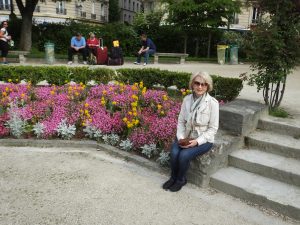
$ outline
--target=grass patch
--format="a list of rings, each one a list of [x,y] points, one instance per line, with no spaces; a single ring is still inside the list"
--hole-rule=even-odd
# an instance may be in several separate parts
[[[277,108],[271,109],[269,111],[269,115],[276,117],[285,118],[287,118],[289,115],[289,113],[282,108],[278,107]]]

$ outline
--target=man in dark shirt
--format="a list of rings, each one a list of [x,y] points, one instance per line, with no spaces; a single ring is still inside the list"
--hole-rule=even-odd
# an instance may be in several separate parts
[[[149,56],[149,55],[153,55],[156,51],[156,47],[152,40],[149,38],[147,38],[147,35],[143,33],[142,35],[141,33],[141,44],[142,46],[138,52],[138,54],[137,61],[133,63],[139,65],[141,61],[141,57],[144,56],[144,64],[142,65],[146,66],[148,62]]]

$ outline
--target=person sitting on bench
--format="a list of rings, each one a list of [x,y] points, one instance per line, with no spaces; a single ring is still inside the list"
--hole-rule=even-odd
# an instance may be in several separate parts
[[[81,33],[77,33],[76,35],[72,37],[71,42],[71,44],[68,50],[68,64],[71,65],[72,63],[72,58],[75,53],[81,53],[83,57],[83,64],[87,64],[87,59],[86,46],[86,42],[84,36],[83,38]]]

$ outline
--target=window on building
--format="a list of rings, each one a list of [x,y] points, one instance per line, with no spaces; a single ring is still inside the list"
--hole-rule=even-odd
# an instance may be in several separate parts
[[[126,4],[128,3],[126,2],[128,1],[124,0],[123,7],[125,10],[127,8]]]
[[[131,20],[131,15],[129,15],[128,17],[128,21],[130,24]]]
[[[133,9],[131,10],[135,11],[135,2],[133,2]]]
[[[66,14],[65,1],[57,1],[56,4],[57,9],[56,7],[56,13],[59,14],[64,14],[65,15]]]
[[[128,0],[128,8],[130,11],[131,7],[131,0]]]
[[[139,8],[139,3],[137,1],[136,6],[136,11],[139,12],[140,11]]]
[[[237,13],[233,13],[230,23],[233,24],[238,24],[239,22],[238,14]]]
[[[100,10],[100,14],[101,16],[105,16],[104,4],[102,3],[101,2]]]
[[[10,10],[10,0],[0,0],[0,10]]]
[[[253,7],[252,18],[252,23],[255,24],[259,22],[260,18],[260,9],[257,7]]]

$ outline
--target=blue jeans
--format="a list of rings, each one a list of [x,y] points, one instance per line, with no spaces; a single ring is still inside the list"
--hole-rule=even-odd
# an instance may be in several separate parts
[[[140,63],[141,61],[141,56],[144,56],[144,63],[148,64],[149,55],[153,55],[156,51],[154,49],[151,49],[147,50],[148,51],[141,53],[143,54],[139,54],[137,58],[137,62]]]
[[[196,146],[191,148],[185,149],[180,147],[177,140],[175,140],[172,146],[171,153],[171,177],[175,180],[179,182],[184,182],[186,178],[186,174],[189,167],[190,161],[198,156],[203,154],[207,152],[212,148],[213,144],[208,142],[199,146]]]

